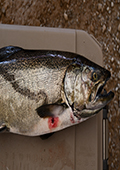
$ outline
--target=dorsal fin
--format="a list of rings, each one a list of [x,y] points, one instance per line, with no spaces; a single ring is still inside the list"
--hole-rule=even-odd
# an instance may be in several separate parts
[[[24,50],[22,48],[18,47],[10,46],[6,46],[8,47],[4,47],[0,49],[0,61],[4,61],[9,60],[9,57],[19,51]]]

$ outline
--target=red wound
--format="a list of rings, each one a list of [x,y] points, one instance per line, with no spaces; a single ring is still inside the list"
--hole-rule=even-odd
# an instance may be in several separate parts
[[[70,121],[73,123],[75,123],[73,116],[71,114],[70,119]]]
[[[54,118],[49,118],[48,121],[48,125],[49,129],[52,129],[57,127],[59,120],[59,118],[57,117],[52,117]]]

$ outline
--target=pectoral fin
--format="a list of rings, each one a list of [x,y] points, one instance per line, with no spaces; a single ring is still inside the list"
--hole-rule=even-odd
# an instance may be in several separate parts
[[[54,104],[44,105],[37,108],[36,110],[38,114],[41,118],[51,117],[55,117],[58,116],[63,113],[63,112],[68,106],[64,103],[62,104]]]

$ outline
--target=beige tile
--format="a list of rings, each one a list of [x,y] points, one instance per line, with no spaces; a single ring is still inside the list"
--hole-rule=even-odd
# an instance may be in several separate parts
[[[75,31],[71,29],[62,29],[38,27],[30,26],[29,28],[28,26],[8,25],[1,24],[0,27],[0,46],[4,47],[5,46],[9,45],[20,46],[29,49],[47,49],[62,50],[75,52]]]
[[[97,64],[102,65],[103,59],[102,55],[102,51],[100,47],[100,45],[97,41],[97,40],[93,38],[89,35],[86,32],[77,30],[76,33],[76,49],[77,53],[79,53],[84,56],[96,63],[99,63]]]
[[[66,170],[73,170],[74,168],[74,128],[69,128],[63,131],[59,132],[58,132],[46,140],[43,140],[39,137],[26,137],[18,135],[10,134],[0,134],[0,147],[1,145],[0,154],[0,170],[6,170],[6,166],[10,170],[39,170],[55,170],[59,169]]]

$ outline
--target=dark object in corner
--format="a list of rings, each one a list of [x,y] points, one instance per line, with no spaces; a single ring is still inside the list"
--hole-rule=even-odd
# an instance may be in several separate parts
[[[42,135],[39,137],[43,140],[45,140],[52,136],[54,133],[53,131],[53,133],[45,134],[46,135]]]

